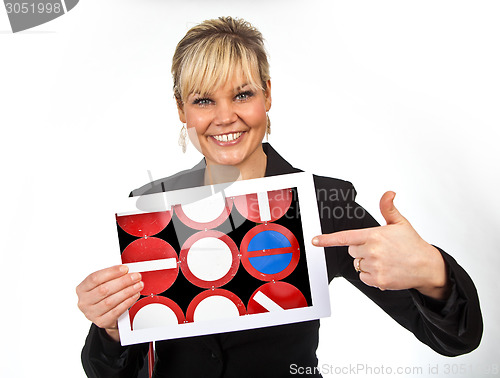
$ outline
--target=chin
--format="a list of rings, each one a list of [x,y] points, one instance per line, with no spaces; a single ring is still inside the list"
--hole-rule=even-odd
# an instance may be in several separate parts
[[[225,158],[213,159],[211,161],[218,165],[237,166],[243,163],[244,159],[237,158],[223,157]]]
[[[208,155],[204,154],[207,160],[213,164],[229,166],[240,166],[255,159],[255,155],[258,151],[258,147],[260,144],[256,147],[252,145],[250,147],[241,143],[239,146],[234,146],[222,152],[219,148],[213,149],[207,148]]]

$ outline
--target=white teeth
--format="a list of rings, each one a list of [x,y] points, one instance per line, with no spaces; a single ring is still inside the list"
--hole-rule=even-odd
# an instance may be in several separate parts
[[[213,136],[217,141],[224,142],[232,141],[238,139],[242,134],[242,132],[237,132],[235,133],[226,134],[220,135],[213,135]]]

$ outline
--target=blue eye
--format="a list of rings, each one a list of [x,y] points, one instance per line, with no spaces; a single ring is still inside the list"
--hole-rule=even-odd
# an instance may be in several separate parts
[[[208,98],[198,98],[191,102],[195,105],[199,105],[204,106],[211,104],[212,100]]]
[[[253,96],[255,94],[251,91],[245,91],[236,95],[236,99],[241,101],[242,100],[246,100]]]

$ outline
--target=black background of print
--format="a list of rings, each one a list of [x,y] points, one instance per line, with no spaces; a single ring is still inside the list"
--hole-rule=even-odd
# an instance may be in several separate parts
[[[296,237],[300,247],[300,256],[298,264],[292,273],[280,281],[286,282],[294,286],[301,291],[307,301],[308,306],[312,305],[311,295],[305,250],[297,188],[292,188],[293,193],[291,205],[286,214],[274,222],[267,222],[278,224],[290,230]],[[185,314],[190,303],[195,296],[208,289],[201,288],[188,281],[179,268],[178,277],[171,287],[158,295],[166,297],[177,303]],[[247,307],[249,299],[253,292],[269,281],[262,281],[250,275],[245,269],[240,261],[239,268],[233,279],[219,288],[231,291],[239,297]],[[189,237],[201,231],[193,229],[185,225],[173,211],[171,222],[161,232],[151,236],[162,239],[170,244],[175,249],[178,258],[182,246]],[[233,204],[231,215],[220,225],[213,229],[226,234],[234,241],[239,250],[243,238],[249,230],[259,224],[248,220],[241,215]],[[140,238],[131,235],[122,230],[117,224],[118,235],[121,254],[130,243]]]

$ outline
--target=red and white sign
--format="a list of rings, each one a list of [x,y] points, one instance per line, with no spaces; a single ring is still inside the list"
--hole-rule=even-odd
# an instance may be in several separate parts
[[[255,278],[265,281],[280,280],[291,274],[298,264],[300,257],[300,247],[298,241],[291,231],[280,225],[272,223],[265,223],[254,227],[245,235],[241,243],[240,249],[241,253],[241,261],[246,270]]]
[[[307,301],[301,291],[291,284],[284,282],[269,282],[258,288],[250,297],[247,309],[248,314],[252,314],[276,311],[280,311],[303,307],[307,307]]]
[[[255,193],[234,197],[234,203],[239,213],[249,220],[258,223],[263,223],[269,221],[274,222],[283,216],[288,210],[291,204],[293,197],[293,193],[291,189],[284,189],[272,191]]]
[[[186,320],[189,322],[197,322],[218,319],[232,318],[247,314],[242,300],[232,292],[224,289],[214,289],[210,290],[207,290],[197,295],[192,301],[188,307],[186,314]]]
[[[184,314],[179,306],[175,302],[168,298],[160,296],[150,296],[137,301],[129,310],[130,322],[132,330],[169,326],[173,324],[181,324],[185,322]]]
[[[151,236],[155,235],[161,231],[167,226],[171,219],[172,215],[172,211],[160,211],[162,212],[157,212],[137,214],[121,216],[116,216],[117,223],[124,231],[131,235],[140,237]]]
[[[180,254],[180,264],[182,272],[187,279],[195,285],[204,288],[220,287],[226,284],[236,275],[240,261],[238,249],[236,245],[232,239],[224,233],[214,230],[200,231],[188,238],[182,247]]]
[[[159,294],[165,291],[173,284],[177,277],[179,271],[177,254],[172,246],[164,240],[154,237],[144,238],[135,240],[126,247],[121,256],[123,264],[128,264],[130,272],[134,271],[141,272],[142,278],[144,285],[141,295]]]
[[[183,205],[178,205],[174,206],[175,212],[180,220],[189,227],[198,230],[212,229],[217,227],[223,223],[228,217],[231,212],[233,201],[229,198],[225,198],[221,192],[191,203]]]

